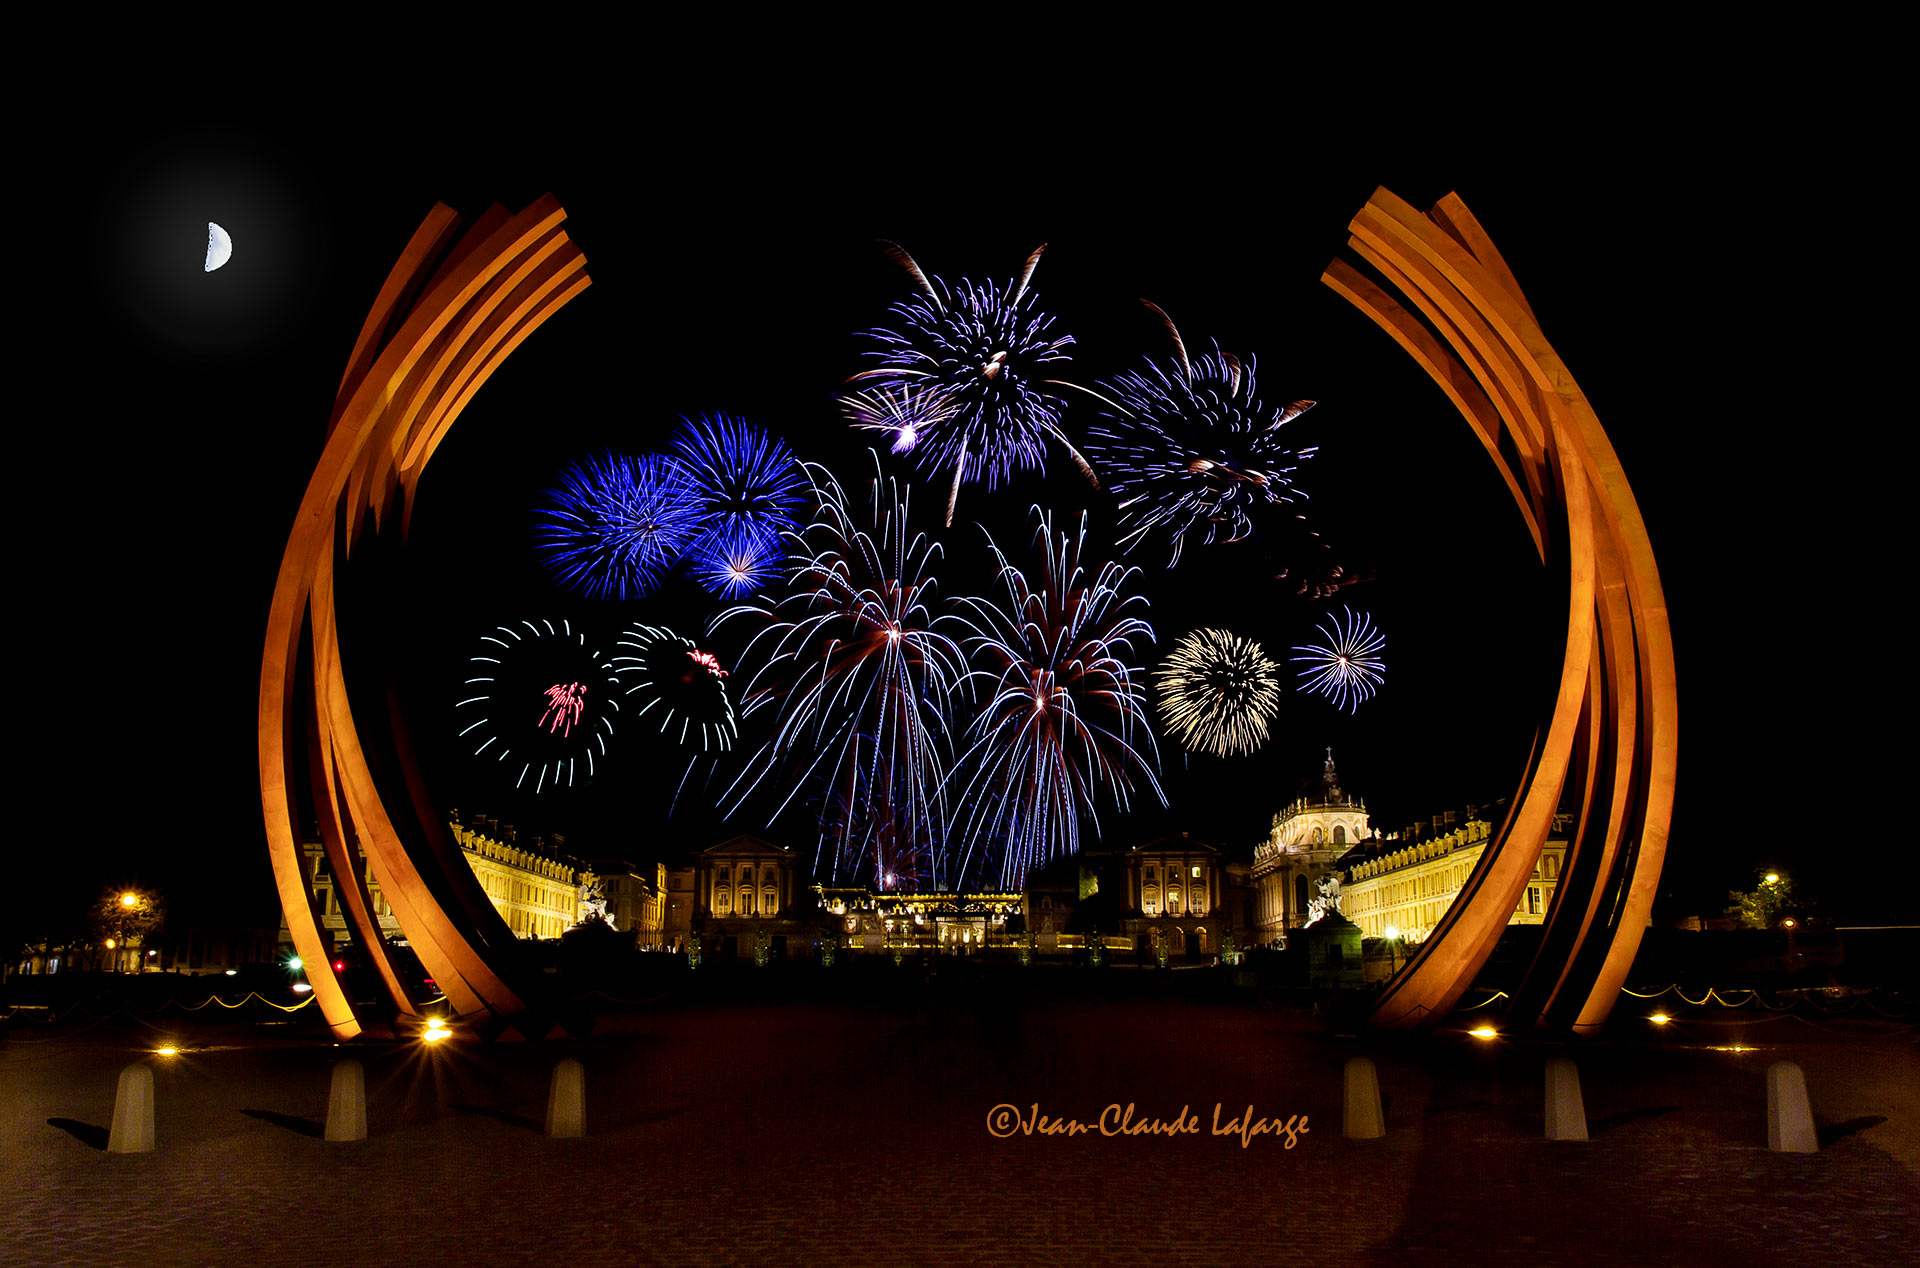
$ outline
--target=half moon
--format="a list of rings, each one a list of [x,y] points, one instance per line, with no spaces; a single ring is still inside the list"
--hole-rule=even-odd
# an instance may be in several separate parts
[[[203,270],[210,273],[226,264],[232,255],[232,240],[227,231],[215,222],[208,222],[208,239]]]

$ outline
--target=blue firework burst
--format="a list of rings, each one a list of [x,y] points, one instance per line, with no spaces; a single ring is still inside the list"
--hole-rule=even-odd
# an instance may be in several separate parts
[[[956,288],[925,274],[903,249],[890,245],[889,252],[915,280],[922,292],[890,306],[891,325],[869,331],[878,365],[852,377],[872,391],[849,395],[844,405],[855,427],[889,432],[893,452],[907,454],[918,470],[929,475],[951,472],[945,521],[951,525],[961,482],[982,480],[990,490],[1019,470],[1043,471],[1047,442],[1060,444],[1090,480],[1093,472],[1060,428],[1064,402],[1052,389],[1072,385],[1051,377],[1070,357],[1071,336],[1055,332],[1053,316],[1039,311],[1028,285],[1045,244],[1029,256],[1020,275],[1003,286],[962,280]]]
[[[1088,450],[1117,497],[1124,549],[1153,537],[1171,548],[1171,567],[1189,541],[1206,544],[1244,539],[1253,529],[1253,515],[1259,508],[1299,501],[1306,496],[1295,483],[1299,466],[1317,451],[1312,447],[1294,449],[1286,441],[1280,428],[1315,404],[1305,399],[1270,408],[1258,398],[1254,359],[1245,362],[1216,348],[1211,354],[1191,359],[1170,320],[1154,307],[1173,336],[1177,357],[1164,364],[1149,360],[1144,368],[1099,384],[1104,422],[1089,429]]]
[[[780,534],[743,526],[729,533],[710,531],[702,536],[689,554],[689,574],[710,593],[729,600],[741,599],[784,574],[787,552]]]
[[[1385,644],[1384,636],[1376,630],[1369,614],[1357,614],[1343,605],[1340,615],[1327,614],[1328,624],[1317,627],[1324,643],[1292,649],[1306,654],[1291,659],[1304,667],[1299,672],[1302,690],[1324,694],[1337,706],[1356,713],[1359,704],[1372,697],[1384,680],[1384,663],[1380,656]]]
[[[712,592],[733,599],[753,590],[778,571],[785,557],[781,535],[798,529],[798,516],[804,511],[809,483],[798,461],[786,443],[744,420],[724,415],[685,420],[673,443],[674,453],[692,482],[700,507],[701,535],[694,549],[696,579]]]
[[[624,599],[639,597],[651,592],[702,532],[701,503],[697,490],[680,462],[657,453],[635,457],[608,453],[599,458],[589,458],[563,471],[535,516],[536,550],[557,581],[568,589],[591,598]]]

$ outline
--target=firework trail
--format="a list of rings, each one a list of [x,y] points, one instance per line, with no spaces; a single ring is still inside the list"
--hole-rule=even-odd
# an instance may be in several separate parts
[[[1045,245],[1030,254],[1019,276],[1002,286],[962,280],[956,288],[926,274],[904,249],[888,243],[888,254],[905,268],[922,292],[890,306],[891,327],[871,330],[878,366],[850,378],[876,390],[850,395],[844,405],[855,427],[890,432],[891,451],[908,455],[919,471],[931,477],[951,470],[945,521],[951,526],[961,483],[982,480],[990,491],[1017,470],[1044,471],[1046,444],[1059,443],[1089,480],[1097,484],[1092,469],[1060,428],[1064,402],[1051,388],[1077,386],[1051,377],[1053,366],[1068,363],[1072,337],[1053,333],[1054,318],[1038,310],[1028,286]]]
[[[1104,422],[1089,430],[1088,450],[1117,497],[1125,550],[1153,537],[1170,545],[1172,567],[1189,540],[1207,544],[1240,540],[1252,532],[1255,509],[1304,499],[1294,480],[1299,464],[1315,454],[1315,448],[1295,449],[1284,443],[1280,427],[1316,404],[1304,399],[1271,409],[1258,400],[1254,360],[1242,361],[1219,350],[1193,360],[1166,313],[1149,303],[1175,341],[1176,358],[1164,364],[1149,360],[1143,370],[1129,372],[1100,385]]]
[[[943,788],[951,758],[951,697],[966,675],[960,646],[942,631],[953,618],[935,616],[933,606],[939,546],[910,530],[907,490],[879,476],[877,455],[866,507],[852,502],[826,469],[810,465],[821,507],[808,528],[787,538],[797,561],[787,593],[776,602],[737,605],[720,614],[714,627],[739,619],[761,623],[739,661],[753,667],[740,697],[743,716],[772,714],[772,732],[722,799],[730,814],[762,784],[781,798],[771,821],[805,792],[820,805],[818,873],[838,883],[857,882],[904,888],[943,883],[946,816]]]
[[[966,640],[981,709],[967,735],[970,745],[957,770],[958,804],[967,806],[969,853],[979,841],[1005,841],[999,876],[1003,887],[1018,888],[1031,868],[1079,850],[1081,817],[1098,832],[1098,802],[1108,794],[1124,812],[1140,783],[1166,804],[1156,776],[1158,756],[1146,718],[1146,690],[1138,656],[1154,638],[1150,625],[1132,610],[1148,606],[1145,597],[1123,593],[1138,571],[1106,562],[1090,580],[1080,563],[1087,522],[1083,512],[1077,534],[1054,533],[1051,516],[1035,508],[1034,552],[1037,586],[988,539],[998,564],[999,601],[969,597],[958,600],[970,633]]]

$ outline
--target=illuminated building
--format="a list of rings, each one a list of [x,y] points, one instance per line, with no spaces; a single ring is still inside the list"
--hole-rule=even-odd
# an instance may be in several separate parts
[[[1370,939],[1382,937],[1390,925],[1409,943],[1420,943],[1430,934],[1471,875],[1489,839],[1493,824],[1470,807],[1465,813],[1449,811],[1425,824],[1361,843],[1340,861],[1347,880],[1341,894],[1343,911]],[[1550,906],[1564,860],[1570,815],[1555,815],[1552,830],[1508,924],[1541,924]]]
[[[592,874],[583,863],[558,852],[565,840],[556,834],[551,845],[538,836],[520,843],[511,825],[494,826],[490,821],[478,821],[475,827],[463,826],[454,811],[449,827],[467,862],[497,910],[517,937],[536,939],[557,938],[582,918],[586,891]],[[481,826],[500,833],[499,839],[477,829]]]
[[[1254,891],[1253,938],[1259,945],[1283,945],[1288,931],[1305,926],[1320,877],[1336,872],[1339,859],[1355,845],[1372,836],[1365,802],[1347,795],[1340,786],[1330,748],[1316,791],[1295,800],[1275,815],[1269,837],[1256,845],[1250,874]]]
[[[704,947],[724,959],[752,957],[757,950],[774,959],[811,954],[815,925],[810,897],[803,899],[797,885],[793,851],[749,835],[738,836],[700,852],[691,866],[667,874],[664,935],[669,945],[682,946],[688,937],[698,937]]]
[[[479,817],[464,825],[457,810],[450,815],[449,830],[497,911],[519,938],[556,938],[581,920],[594,873],[579,861],[559,852],[565,840],[556,834],[551,844],[539,836],[521,840],[513,827]],[[303,864],[323,933],[334,947],[349,941],[349,925],[322,842],[310,838],[302,843]],[[355,851],[371,910],[385,939],[404,940],[404,935],[363,855]],[[280,943],[292,942],[283,917]],[[646,900],[635,891],[631,899],[643,911]]]
[[[1219,851],[1182,833],[1134,847],[1122,856],[1125,915],[1121,930],[1134,936],[1137,951],[1150,951],[1156,942],[1164,939],[1170,958],[1215,955],[1231,915],[1224,902],[1224,871]]]

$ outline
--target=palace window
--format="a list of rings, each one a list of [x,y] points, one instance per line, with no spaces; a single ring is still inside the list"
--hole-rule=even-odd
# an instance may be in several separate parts
[[[729,915],[730,905],[730,891],[720,890],[716,897],[716,915],[723,917]]]
[[[1180,904],[1179,891],[1171,889],[1166,893],[1167,915],[1177,917],[1180,913]]]
[[[1347,839],[1344,825],[1335,825],[1333,833],[1333,842],[1337,845],[1345,844]]]
[[[1529,886],[1527,894],[1528,915],[1541,915],[1541,889],[1537,886]]]
[[[764,914],[770,917],[777,913],[777,902],[775,890],[769,889],[762,894],[762,910]]]
[[[739,915],[743,917],[750,917],[754,915],[754,896],[752,890],[742,890],[739,899]]]
[[[1157,873],[1155,865],[1150,864],[1145,867],[1145,879],[1149,882],[1153,882],[1157,880]]]

